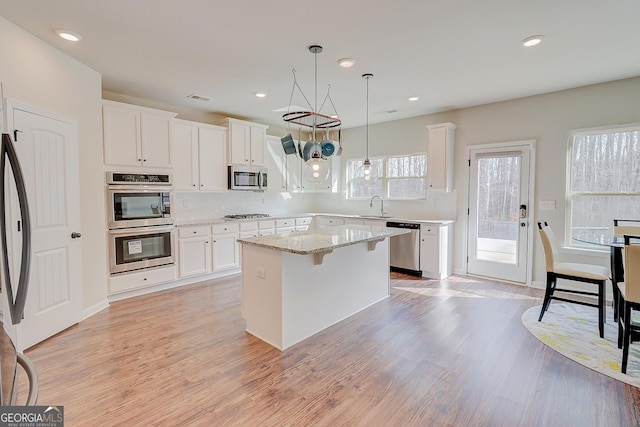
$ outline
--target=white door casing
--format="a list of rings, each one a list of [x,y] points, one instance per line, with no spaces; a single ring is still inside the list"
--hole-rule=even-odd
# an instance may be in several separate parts
[[[32,260],[27,301],[23,320],[18,326],[18,349],[24,350],[65,329],[80,321],[82,317],[82,257],[81,242],[79,238],[72,238],[72,233],[80,231],[79,169],[77,127],[77,122],[35,108],[8,101],[9,127],[17,131],[16,149],[23,172],[30,211],[32,234]]]
[[[521,141],[509,143],[475,146],[469,147],[469,182],[467,234],[467,273],[525,284],[531,283],[532,224],[533,175],[534,167],[535,141]],[[502,218],[497,218],[494,214],[482,212],[483,207],[493,204],[501,205],[502,200],[495,200],[498,194],[500,198],[505,198],[504,205],[511,208],[502,212]],[[486,166],[494,167],[494,175],[487,177]],[[511,185],[513,181],[506,182],[516,178],[516,185]],[[513,197],[510,203],[506,200],[509,195]],[[484,180],[478,176],[482,174],[484,165]],[[505,176],[508,169],[511,173],[511,177]],[[521,211],[522,204],[526,207],[526,211]],[[505,186],[511,186],[511,191],[506,190]]]

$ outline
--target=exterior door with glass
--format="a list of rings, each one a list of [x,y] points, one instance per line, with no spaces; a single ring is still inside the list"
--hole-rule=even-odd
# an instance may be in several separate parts
[[[504,144],[469,148],[470,159],[467,262],[467,274],[483,276],[520,283],[530,283],[529,269],[531,245],[531,229],[529,219],[531,188],[533,182],[531,161],[534,141],[520,143]]]

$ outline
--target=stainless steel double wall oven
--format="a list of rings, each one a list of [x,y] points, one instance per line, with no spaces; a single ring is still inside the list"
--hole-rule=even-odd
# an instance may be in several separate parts
[[[115,274],[175,263],[174,248],[174,227],[171,215],[171,196],[172,183],[170,174],[141,174],[124,172],[107,172],[107,180],[110,273]]]

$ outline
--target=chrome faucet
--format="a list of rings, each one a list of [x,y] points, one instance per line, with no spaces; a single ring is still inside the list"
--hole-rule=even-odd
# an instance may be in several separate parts
[[[377,198],[381,201],[380,210],[380,217],[382,217],[385,215],[384,208],[384,200],[381,196],[377,195],[376,195],[372,197],[370,201],[370,207],[373,207],[373,200]]]

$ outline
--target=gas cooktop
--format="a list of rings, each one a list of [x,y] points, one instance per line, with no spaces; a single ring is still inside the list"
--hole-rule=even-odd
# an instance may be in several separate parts
[[[237,214],[225,215],[225,218],[234,219],[244,219],[263,218],[271,216],[269,214],[259,213],[250,213],[248,214]]]

